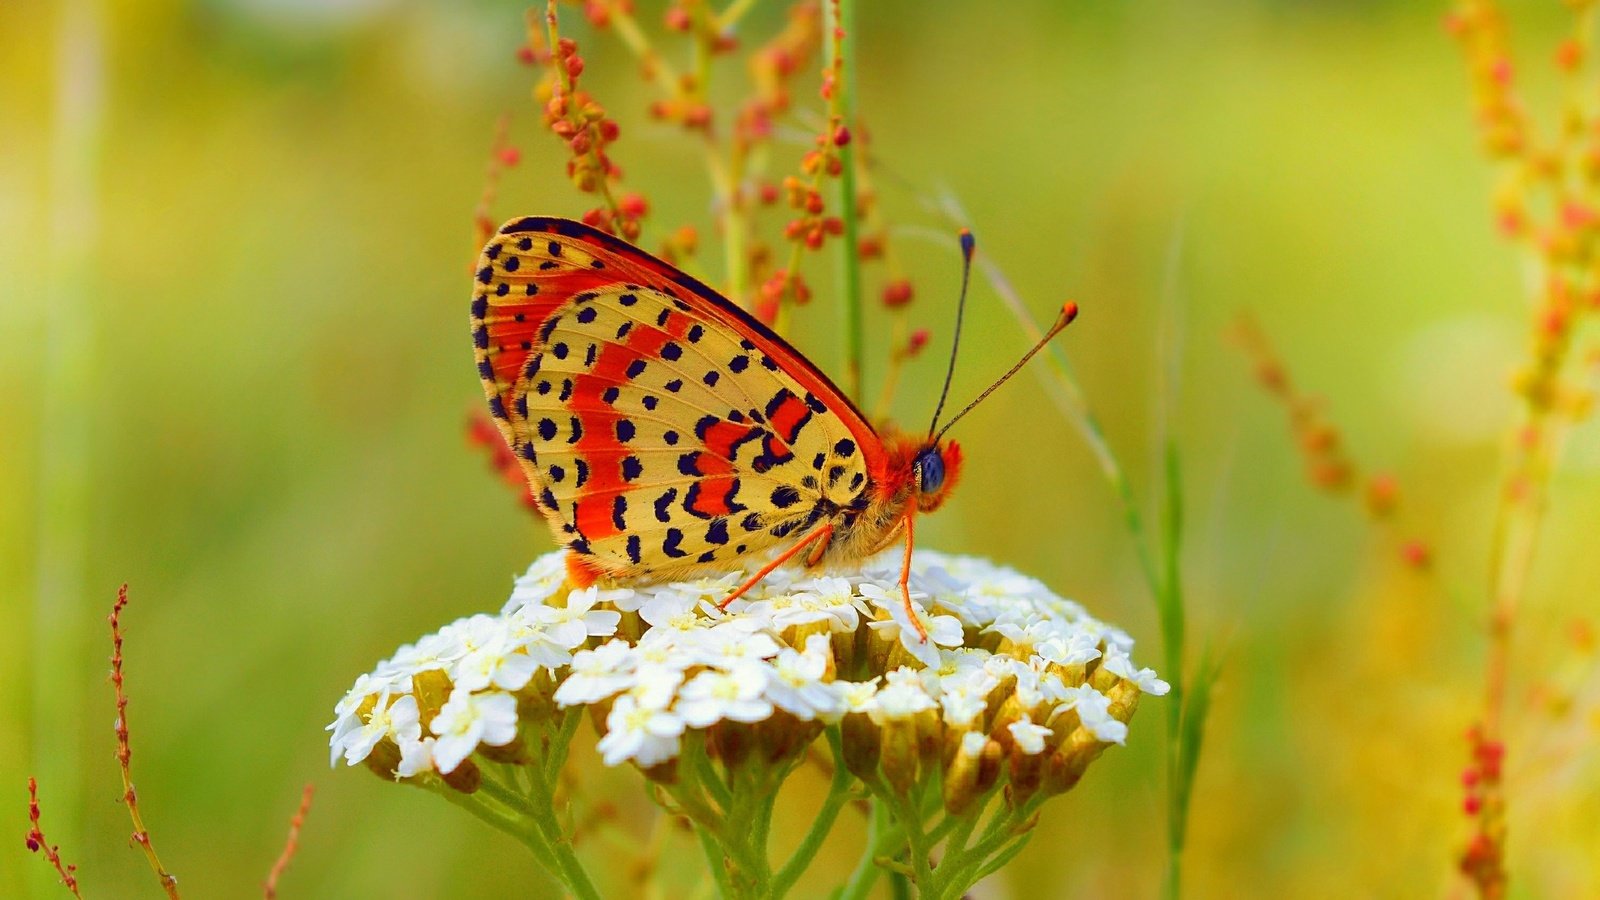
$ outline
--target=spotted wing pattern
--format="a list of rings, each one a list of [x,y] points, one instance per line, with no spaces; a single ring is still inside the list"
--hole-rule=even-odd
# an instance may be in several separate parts
[[[850,402],[796,350],[698,281],[616,239],[568,220],[537,218],[512,221],[487,245],[480,261],[472,315],[479,367],[494,417],[522,464],[543,512],[561,541],[601,571],[616,575],[663,575],[700,567],[726,567],[735,559],[781,542],[825,516],[859,505],[870,479],[884,466],[882,443]]]

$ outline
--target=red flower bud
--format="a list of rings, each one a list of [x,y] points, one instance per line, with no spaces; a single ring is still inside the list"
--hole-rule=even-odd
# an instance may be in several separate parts
[[[1419,540],[1412,540],[1405,543],[1401,549],[1402,559],[1407,565],[1415,569],[1426,569],[1431,563],[1431,554],[1427,544]]]
[[[642,195],[635,193],[629,193],[619,199],[619,208],[622,214],[630,218],[637,218],[645,216],[648,211],[648,202]]]
[[[499,153],[499,160],[508,167],[517,165],[520,161],[521,155],[519,149],[514,146],[506,146],[501,149]]]
[[[913,298],[913,288],[911,282],[907,279],[897,279],[885,285],[882,292],[882,303],[889,308],[898,308],[907,305]]]

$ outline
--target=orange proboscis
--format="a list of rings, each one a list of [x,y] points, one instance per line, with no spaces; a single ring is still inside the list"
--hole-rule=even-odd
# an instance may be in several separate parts
[[[914,534],[913,530],[914,512],[908,511],[904,519],[904,524],[906,537],[903,561],[899,584],[906,613],[918,633],[921,642],[925,644],[928,640],[928,633],[918,617],[912,604],[909,588],[909,579],[914,543]]]

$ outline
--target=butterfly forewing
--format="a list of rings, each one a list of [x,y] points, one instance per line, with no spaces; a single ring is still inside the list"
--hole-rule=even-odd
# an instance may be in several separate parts
[[[564,220],[540,220],[540,225],[558,230],[532,234],[504,229],[482,258],[473,320],[481,370],[496,418],[523,464],[544,513],[563,542],[613,574],[650,575],[727,562],[790,539],[821,516],[850,506],[862,493],[871,474],[874,435],[859,415],[798,353],[691,278],[616,241]]]

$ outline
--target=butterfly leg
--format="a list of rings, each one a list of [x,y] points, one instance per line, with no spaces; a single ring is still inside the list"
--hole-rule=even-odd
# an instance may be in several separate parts
[[[909,580],[914,542],[913,526],[914,516],[910,512],[904,517],[905,547],[899,585],[906,613],[923,643],[927,643],[928,637],[926,629],[915,612],[910,595]]]
[[[724,610],[731,603],[759,583],[774,570],[811,544],[819,541],[818,550],[812,556],[818,556],[821,550],[827,547],[834,529],[832,524],[825,522],[807,534],[760,570],[726,597],[718,603],[719,610]]]

